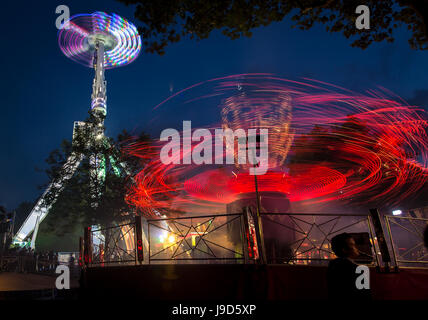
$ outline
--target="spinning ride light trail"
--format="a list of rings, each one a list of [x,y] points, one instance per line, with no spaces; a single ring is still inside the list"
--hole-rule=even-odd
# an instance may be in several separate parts
[[[167,113],[197,114],[190,120],[197,119],[200,114],[216,115],[200,126],[213,132],[215,128],[269,128],[269,169],[266,174],[258,176],[260,192],[282,192],[291,202],[312,204],[339,201],[344,203],[371,204],[376,201],[386,205],[398,204],[403,200],[416,194],[426,183],[428,178],[427,135],[428,121],[427,112],[416,106],[411,106],[384,90],[370,91],[364,95],[315,80],[294,81],[280,78],[270,74],[246,74],[214,79],[193,85],[168,98],[154,108],[156,119],[163,119]],[[228,165],[205,164],[201,165],[164,164],[159,160],[159,152],[164,143],[154,145],[130,145],[128,153],[146,159],[154,159],[137,175],[135,184],[129,191],[127,200],[150,216],[154,208],[163,214],[186,212],[221,212],[225,205],[254,190],[254,177],[248,175],[248,166],[236,164]]]
[[[97,206],[97,200],[101,192],[105,177],[105,166],[106,160],[104,154],[87,154],[92,146],[103,146],[107,148],[111,147],[104,133],[104,122],[107,112],[107,106],[105,70],[122,66],[129,64],[137,58],[141,49],[141,39],[134,25],[116,14],[109,14],[102,12],[96,12],[92,14],[81,14],[71,17],[64,25],[68,23],[70,28],[60,30],[58,34],[58,44],[64,55],[76,62],[94,69],[95,73],[92,90],[92,100],[89,112],[90,116],[89,122],[75,122],[73,136],[73,145],[77,143],[77,135],[87,132],[85,147],[85,153],[79,153],[73,152],[64,164],[62,174],[58,180],[51,183],[38,201],[13,239],[17,243],[23,242],[31,232],[37,233],[37,226],[47,215],[53,203],[47,204],[46,197],[47,193],[53,190],[55,191],[54,202],[67,182],[73,175],[83,158],[88,156],[91,167],[91,186],[93,202],[93,206]],[[37,235],[33,235],[31,243],[32,248]],[[114,159],[116,164],[123,166],[120,162]]]
[[[135,26],[126,20],[114,13],[110,15],[103,12],[96,12],[92,14],[81,14],[71,17],[69,22],[70,29],[60,29],[58,36],[58,43],[63,53],[72,60],[90,68],[94,67],[93,59],[97,42],[102,42],[105,50],[103,57],[103,62],[105,69],[109,69],[126,65],[134,61],[139,55],[141,48],[141,39]]]

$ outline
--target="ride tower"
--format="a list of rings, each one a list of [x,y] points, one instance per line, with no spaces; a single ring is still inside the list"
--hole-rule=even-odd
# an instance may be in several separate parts
[[[46,217],[49,211],[68,181],[74,174],[85,157],[89,160],[90,172],[91,207],[97,207],[99,198],[102,193],[106,174],[106,163],[109,162],[115,174],[119,175],[127,171],[125,165],[118,160],[118,153],[109,154],[106,159],[105,150],[113,148],[105,134],[104,122],[107,115],[107,95],[105,75],[106,70],[126,65],[134,61],[139,55],[141,48],[141,39],[135,26],[131,23],[116,14],[108,14],[104,12],[97,12],[90,14],[78,14],[65,21],[58,33],[58,43],[61,50],[67,57],[80,64],[94,69],[95,73],[92,87],[91,104],[89,112],[89,120],[74,122],[72,145],[72,151],[60,172],[59,178],[52,181],[40,198],[14,237],[13,243],[22,245],[31,233],[31,248],[34,248],[39,225]],[[53,193],[53,199],[47,200]]]

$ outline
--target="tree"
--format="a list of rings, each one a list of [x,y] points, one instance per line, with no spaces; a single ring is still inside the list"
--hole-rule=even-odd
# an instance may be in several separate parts
[[[73,145],[65,139],[60,148],[52,151],[46,160],[49,166],[46,172],[50,181],[57,182],[62,181],[64,174],[68,169],[64,169],[64,165],[72,152],[103,155],[105,160],[105,181],[100,187],[101,193],[95,200],[93,196],[93,187],[90,172],[90,160],[86,156],[70,180],[66,181],[63,190],[53,187],[45,196],[45,205],[52,205],[49,214],[41,226],[41,231],[57,235],[75,232],[76,226],[80,227],[91,225],[107,226],[111,224],[128,218],[132,210],[125,201],[125,195],[134,175],[140,171],[143,164],[140,160],[130,156],[121,149],[133,142],[147,143],[151,140],[148,135],[143,133],[138,137],[132,137],[124,130],[116,140],[110,139],[100,147],[95,146],[88,150],[81,149],[85,140],[79,141],[79,137],[75,138]],[[98,205],[94,206],[94,200]]]
[[[117,0],[127,5],[136,5],[135,16],[142,24],[138,29],[142,37],[146,52],[163,54],[167,45],[179,41],[182,37],[189,36],[193,39],[199,40],[207,38],[213,30],[219,30],[231,39],[235,39],[243,36],[250,37],[253,29],[283,20],[286,16],[290,16],[296,27],[306,31],[317,23],[324,24],[328,32],[341,32],[347,38],[355,38],[351,45],[365,49],[373,42],[387,41],[393,42],[393,30],[403,23],[411,32],[409,43],[413,49],[428,49],[428,0],[367,0],[363,3],[358,0],[214,0],[206,1],[184,0]],[[354,12],[360,4],[366,4],[370,9],[370,30],[358,30],[355,26],[355,22],[358,15]]]

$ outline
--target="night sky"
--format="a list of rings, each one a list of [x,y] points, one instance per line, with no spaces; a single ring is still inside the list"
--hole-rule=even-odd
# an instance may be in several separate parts
[[[255,30],[252,38],[230,40],[216,31],[209,39],[201,41],[185,40],[166,48],[166,55],[142,54],[132,65],[106,71],[108,116],[106,120],[107,135],[114,136],[124,129],[134,132],[151,131],[145,125],[150,118],[152,108],[174,92],[208,79],[239,73],[273,73],[285,78],[297,79],[301,77],[308,77],[342,86],[357,91],[363,91],[380,86],[387,88],[413,104],[428,106],[428,52],[411,50],[407,42],[408,34],[404,28],[396,31],[396,42],[375,44],[364,50],[350,47],[351,41],[340,34],[326,33],[322,25],[307,32],[291,28],[291,22],[285,21]],[[115,1],[47,1],[10,1],[2,3],[0,59],[1,63],[0,96],[1,113],[0,142],[2,149],[0,160],[0,204],[11,210],[21,202],[34,200],[43,192],[37,188],[48,181],[45,173],[36,171],[35,167],[46,168],[44,160],[53,149],[58,148],[62,139],[71,139],[74,121],[86,119],[90,101],[93,70],[75,63],[64,56],[58,47],[55,8],[61,4],[69,5],[71,15],[97,11],[114,12],[135,23],[133,9]]]

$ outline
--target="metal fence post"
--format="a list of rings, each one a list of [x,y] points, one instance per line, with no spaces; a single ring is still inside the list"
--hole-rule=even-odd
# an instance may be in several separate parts
[[[397,272],[399,269],[398,260],[396,255],[395,248],[393,241],[392,234],[390,226],[388,217],[386,216],[384,217],[386,226],[388,231],[390,241],[395,262],[395,268]]]
[[[84,241],[83,237],[80,237],[79,240],[79,266],[82,267],[84,266]]]
[[[150,265],[151,261],[151,245],[150,230],[150,226],[151,224],[148,220],[148,262]]]
[[[90,227],[86,227],[84,233],[84,262],[86,266],[89,266],[92,262],[92,228]]]
[[[374,256],[376,260],[376,267],[379,272],[380,270],[380,263],[377,251],[375,244],[375,241],[372,229],[372,224],[370,215],[367,215],[367,220],[368,228],[370,235],[371,241],[372,239],[372,243],[374,254]]]
[[[255,216],[252,211],[251,208],[248,208],[253,220],[255,229],[257,245],[257,247],[259,255],[259,260],[262,264],[266,264],[266,258],[264,245],[264,241],[262,228],[261,223],[261,217],[257,212]]]
[[[243,251],[244,257],[244,264],[248,264],[249,262],[249,238],[247,238],[248,227],[248,223],[246,220],[246,211],[244,210],[240,217],[242,240]]]
[[[135,230],[136,250],[136,265],[137,263],[141,264],[144,259],[143,245],[142,232],[142,217],[140,216],[136,216],[135,219]]]
[[[266,264],[267,263],[266,256],[263,231],[261,214],[257,208],[255,223],[257,235],[259,254],[260,260],[262,264]]]
[[[383,228],[381,222],[380,215],[377,209],[375,208],[370,210],[369,209],[372,220],[375,232],[378,242],[379,248],[381,253],[382,261],[383,261],[385,266],[385,269],[388,273],[390,270],[390,266],[391,260],[389,252],[384,233]]]

